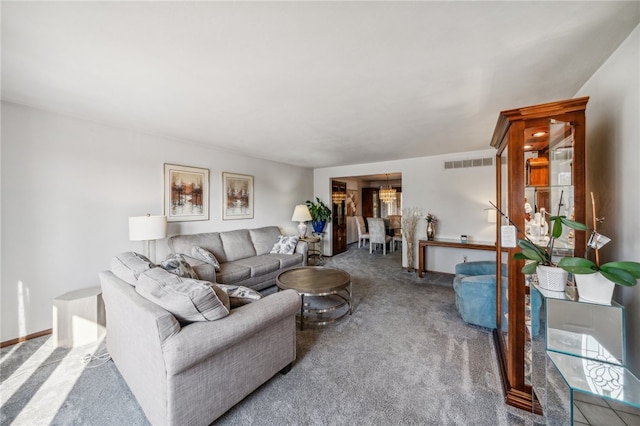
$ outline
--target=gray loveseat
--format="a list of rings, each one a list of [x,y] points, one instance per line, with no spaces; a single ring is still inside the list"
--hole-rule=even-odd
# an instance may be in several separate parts
[[[260,290],[274,285],[276,276],[283,270],[291,267],[307,265],[308,243],[299,240],[293,254],[284,254],[270,253],[282,232],[276,225],[254,229],[244,229],[222,232],[216,232],[173,236],[168,239],[169,248],[174,253],[182,254],[195,271],[199,279],[222,284],[244,286],[256,290]],[[220,264],[220,271],[216,271],[212,265],[194,257],[192,253],[193,247],[200,247],[206,249],[214,255]]]
[[[153,283],[153,278],[165,273],[167,282],[171,281],[188,289],[190,285],[204,287],[206,283],[191,283],[156,268],[135,271],[133,279],[114,274],[113,270],[100,273],[107,324],[107,348],[115,364],[151,423],[155,425],[208,425],[278,372],[286,373],[296,357],[296,329],[295,316],[300,308],[300,298],[297,292],[290,290],[282,291],[229,311],[226,307],[225,316],[213,321],[180,322],[172,313],[139,294],[143,283]],[[167,287],[158,287],[163,297],[177,295],[172,290],[164,291]]]

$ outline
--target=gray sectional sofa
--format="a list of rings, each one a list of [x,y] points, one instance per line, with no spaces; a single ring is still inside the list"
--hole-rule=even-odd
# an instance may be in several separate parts
[[[307,265],[308,243],[299,240],[293,254],[270,253],[282,232],[277,226],[269,226],[260,228],[173,236],[168,239],[169,248],[174,253],[182,254],[195,271],[199,279],[222,284],[245,286],[256,290],[260,290],[274,285],[276,276],[283,270],[291,267]],[[200,247],[206,249],[214,255],[219,263],[220,267],[218,272],[210,263],[193,257],[193,247]]]
[[[296,357],[296,327],[295,316],[300,308],[300,298],[297,292],[290,290],[278,292],[234,309],[226,293],[210,283],[173,274],[152,263],[146,257],[133,253],[124,253],[113,258],[111,269],[100,273],[107,324],[107,349],[118,369],[152,425],[208,425],[280,371],[286,374]]]

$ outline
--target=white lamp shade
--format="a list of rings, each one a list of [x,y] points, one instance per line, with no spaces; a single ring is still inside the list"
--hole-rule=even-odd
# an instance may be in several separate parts
[[[136,241],[155,240],[165,238],[167,234],[167,220],[166,216],[154,216],[148,215],[146,216],[129,217],[129,239],[132,241]]]
[[[294,221],[300,222],[304,222],[312,220],[312,218],[308,208],[306,204],[302,204],[296,206],[291,220]]]

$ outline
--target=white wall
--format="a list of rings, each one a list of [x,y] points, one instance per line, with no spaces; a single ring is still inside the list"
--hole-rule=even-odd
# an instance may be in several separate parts
[[[600,251],[602,261],[625,260],[640,261],[640,228],[639,224],[640,197],[640,25],[630,35],[613,54],[580,90],[575,96],[591,96],[587,108],[587,189],[594,192],[597,207],[596,216],[605,218],[605,222],[598,230],[614,240]],[[628,288],[617,286],[614,298],[626,308],[627,350],[627,361],[631,370],[638,376],[640,371],[640,286]]]
[[[470,241],[495,242],[495,225],[487,223],[487,213],[484,209],[490,207],[489,201],[495,201],[495,168],[490,166],[454,169],[444,169],[444,161],[490,157],[495,156],[495,149],[474,152],[374,163],[314,169],[314,193],[326,202],[330,199],[330,178],[338,176],[356,176],[383,173],[402,172],[403,208],[421,207],[425,215],[432,212],[438,219],[436,238],[459,239],[461,234],[467,234]],[[495,259],[494,254],[486,251],[462,250],[431,247],[429,251],[427,269],[436,271],[453,273],[455,265],[466,255],[469,261]],[[426,239],[426,221],[420,221],[417,233],[419,239]],[[325,254],[331,255],[331,238],[325,244]],[[407,267],[406,245],[403,245],[403,266]],[[330,237],[331,230],[328,226],[327,232]],[[417,267],[417,246],[415,257]]]
[[[1,342],[52,328],[52,299],[71,290],[99,285],[98,271],[107,269],[111,258],[117,253],[130,250],[142,251],[142,243],[128,241],[128,216],[163,213],[163,162],[210,168],[210,221],[170,223],[168,235],[278,225],[294,235],[297,225],[290,220],[295,205],[312,197],[312,170],[245,157],[187,142],[142,134],[2,102],[2,223]],[[221,221],[221,175],[223,171],[254,175],[255,215],[253,220]],[[166,241],[157,241],[157,259],[163,259],[168,252]]]

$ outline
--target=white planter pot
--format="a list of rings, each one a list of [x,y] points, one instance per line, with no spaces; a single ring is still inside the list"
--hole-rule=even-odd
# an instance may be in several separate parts
[[[558,267],[538,265],[536,268],[536,273],[540,287],[546,290],[557,292],[564,292],[568,277],[568,272]]]
[[[579,300],[587,302],[608,305],[610,305],[615,285],[614,283],[603,276],[598,272],[591,274],[575,274],[575,278],[579,296]]]

